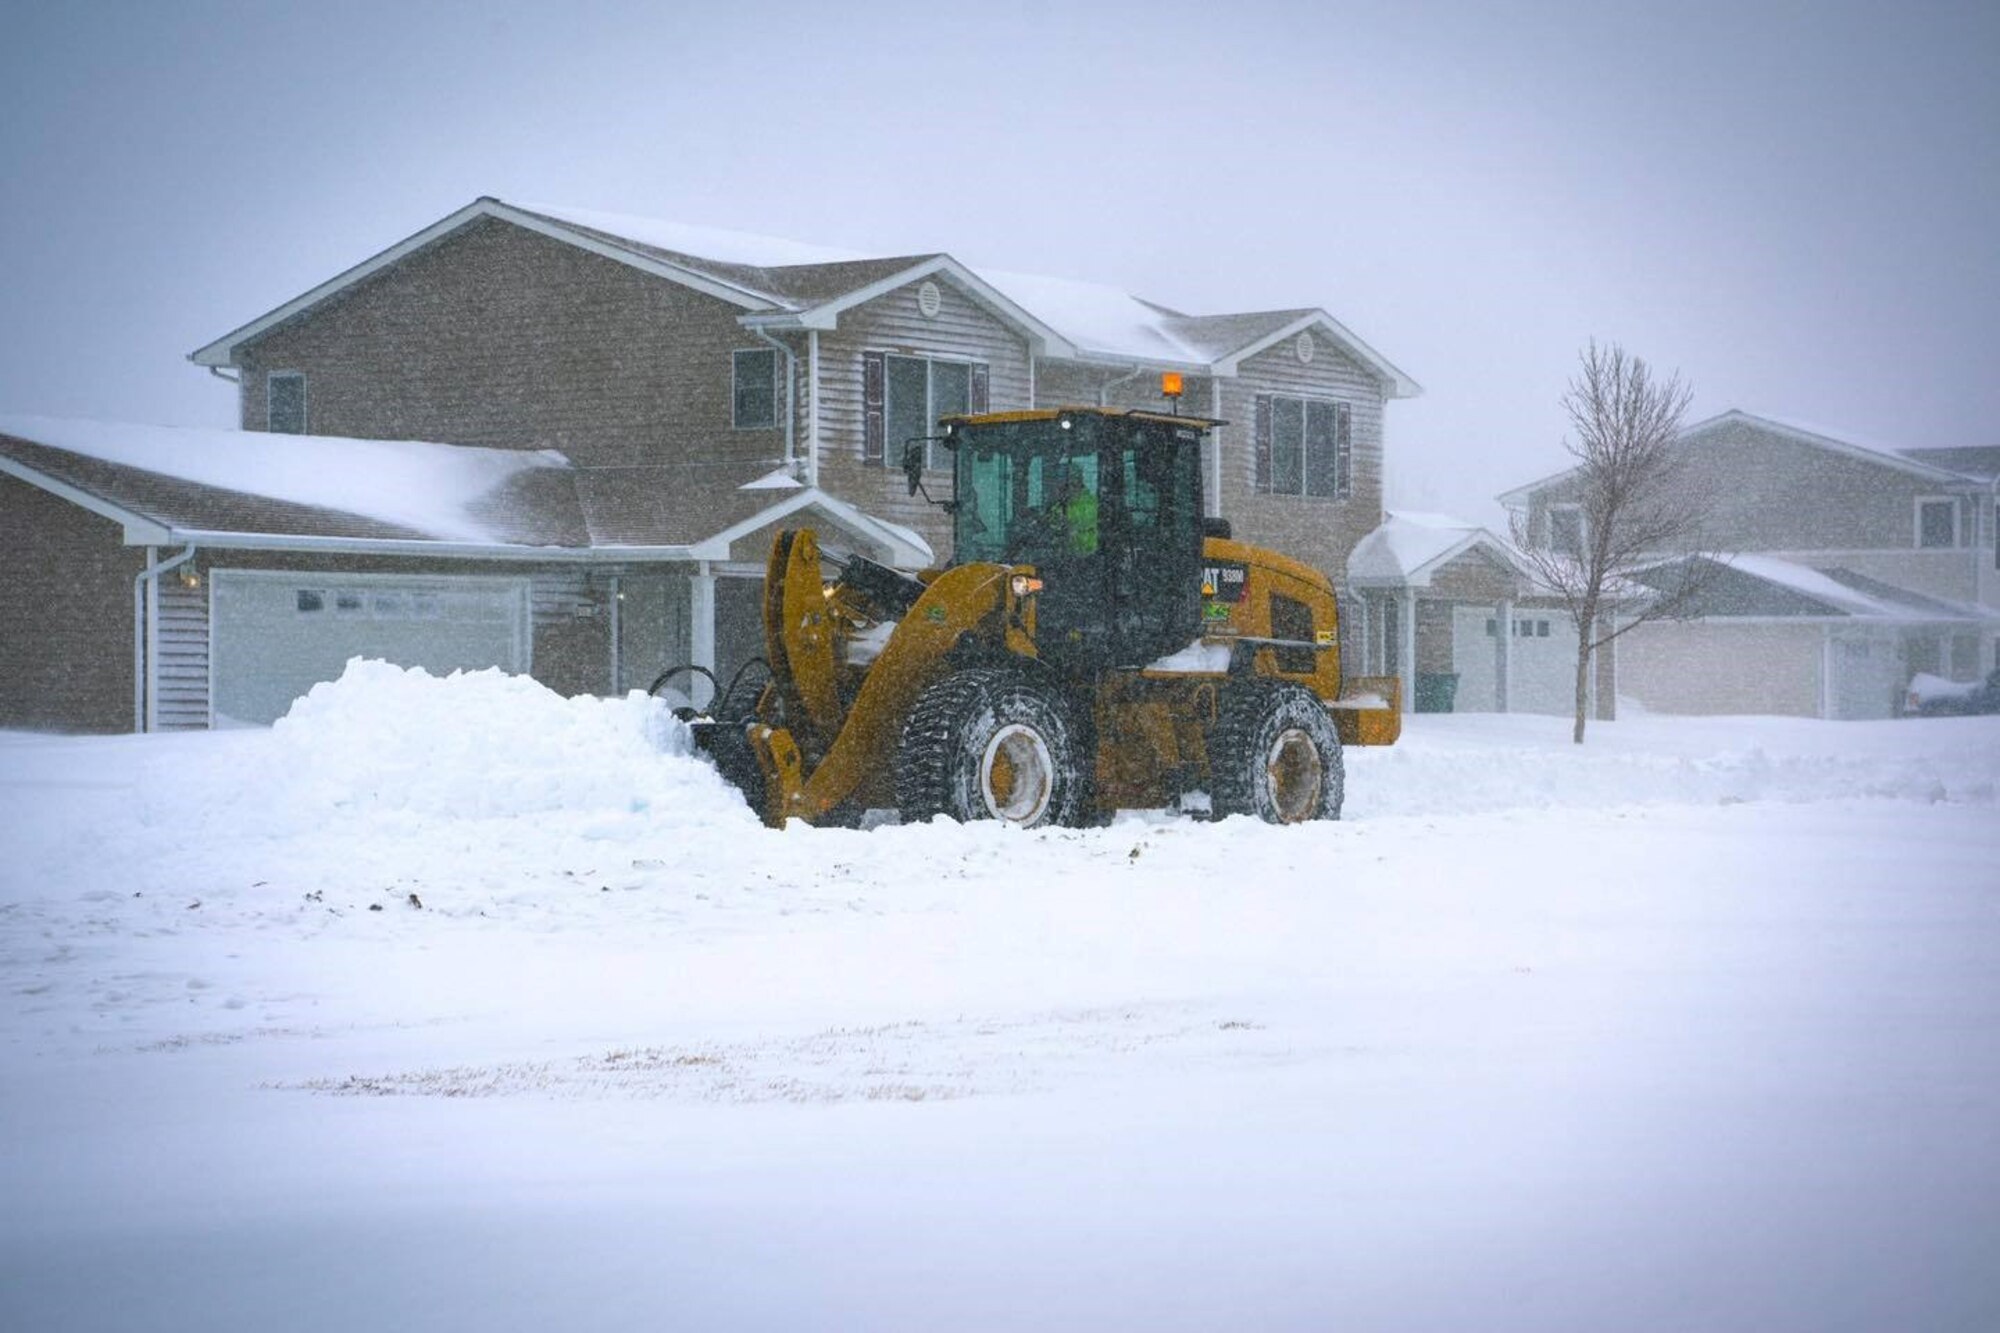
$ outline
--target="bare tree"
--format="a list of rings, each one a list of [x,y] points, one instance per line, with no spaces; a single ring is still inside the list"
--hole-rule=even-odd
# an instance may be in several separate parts
[[[1565,480],[1579,519],[1562,542],[1533,540],[1533,509],[1514,518],[1514,536],[1536,578],[1559,598],[1577,631],[1573,741],[1582,744],[1586,724],[1589,673],[1594,653],[1640,623],[1686,616],[1719,567],[1701,547],[1707,501],[1682,482],[1680,456],[1674,448],[1692,392],[1677,374],[1657,381],[1646,363],[1615,343],[1602,349],[1593,341],[1579,357],[1580,367],[1561,400],[1574,435],[1564,443],[1578,464]]]

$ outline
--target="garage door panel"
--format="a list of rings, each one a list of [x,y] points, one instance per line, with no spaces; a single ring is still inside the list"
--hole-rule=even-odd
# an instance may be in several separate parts
[[[529,668],[528,580],[521,578],[419,578],[217,570],[212,577],[212,709],[217,725],[270,723],[315,684],[338,678],[350,657],[371,657],[439,673],[495,667],[522,673]]]

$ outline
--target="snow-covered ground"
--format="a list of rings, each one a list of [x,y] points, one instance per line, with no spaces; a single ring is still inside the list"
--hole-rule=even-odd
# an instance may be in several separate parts
[[[1394,750],[1350,753],[1347,819],[1304,829],[1127,818],[1104,830],[1025,833],[942,824],[861,832],[762,829],[649,701],[567,701],[491,673],[445,681],[374,665],[318,690],[272,731],[135,738],[0,738],[0,1329],[1015,1328],[1475,1330],[1994,1330],[2000,1310],[2000,717],[1861,723],[1643,718],[1596,726],[1578,750],[1558,717],[1415,717]]]

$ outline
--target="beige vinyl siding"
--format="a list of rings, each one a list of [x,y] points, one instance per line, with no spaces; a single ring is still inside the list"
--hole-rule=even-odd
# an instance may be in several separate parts
[[[1836,552],[1872,549],[1915,554],[1915,500],[1948,493],[1945,483],[1919,476],[1897,466],[1815,445],[1744,422],[1731,422],[1685,438],[1676,448],[1685,468],[1682,481],[1705,505],[1710,546],[1734,552]],[[1531,496],[1532,533],[1537,544],[1547,541],[1548,506],[1576,501],[1579,487],[1564,479],[1542,488]],[[1956,553],[1970,578],[1970,561],[1962,547]],[[1925,557],[1955,553],[1931,551]]]
[[[733,352],[767,346],[736,324],[736,309],[715,298],[498,220],[488,218],[413,256],[243,347],[245,429],[262,429],[263,377],[270,368],[305,371],[314,433],[372,438],[414,438],[502,447],[561,449],[578,467],[673,466],[689,484],[732,486],[770,469],[784,453],[784,429],[736,430],[731,426]]]
[[[1236,378],[1222,380],[1222,416],[1230,423],[1222,429],[1222,513],[1230,519],[1238,538],[1267,546],[1317,566],[1337,582],[1344,580],[1347,558],[1359,541],[1382,522],[1384,385],[1324,335],[1315,331],[1315,353],[1310,364],[1299,363],[1289,338],[1244,362]],[[1352,482],[1348,498],[1261,494],[1255,490],[1254,423],[1256,395],[1265,393],[1333,399],[1350,405]]]
[[[193,588],[182,584],[176,571],[160,580],[159,601],[158,662],[155,669],[159,692],[156,725],[159,730],[206,729],[210,724],[210,621],[209,588],[206,579]]]
[[[942,299],[937,317],[925,318],[918,308],[918,282],[896,289],[841,315],[838,329],[820,334],[821,397],[820,487],[874,515],[918,530],[943,560],[950,558],[950,522],[942,510],[907,494],[904,476],[897,463],[898,442],[888,442],[889,466],[863,462],[863,355],[866,351],[980,362],[988,366],[988,407],[995,412],[1029,407],[1029,355],[1026,340],[944,277],[934,278]],[[925,478],[930,493],[940,501],[950,496],[951,480],[947,467],[938,467]]]

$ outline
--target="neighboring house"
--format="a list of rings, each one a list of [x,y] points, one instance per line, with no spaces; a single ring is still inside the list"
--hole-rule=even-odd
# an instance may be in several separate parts
[[[14,591],[9,623],[35,627],[12,651],[34,668],[0,695],[0,724],[90,728],[269,720],[280,694],[329,675],[332,645],[371,638],[293,634],[316,593],[365,584],[370,606],[434,609],[454,587],[528,606],[513,649],[482,654],[570,693],[644,688],[666,666],[688,660],[728,677],[761,652],[760,578],[771,532],[810,521],[836,558],[855,551],[911,569],[950,555],[944,514],[904,488],[901,447],[947,413],[1076,404],[1164,408],[1159,372],[1183,375],[1182,412],[1226,419],[1206,458],[1212,507],[1245,539],[1276,547],[1343,579],[1349,552],[1382,520],[1383,408],[1418,386],[1321,309],[1191,317],[1091,283],[971,270],[949,255],[859,256],[718,231],[482,199],[191,354],[238,386],[242,432],[210,442],[219,473],[184,438],[106,446],[107,428],[44,421],[0,427],[0,529],[46,566],[94,571],[89,604],[52,582]],[[408,450],[531,455],[534,497],[453,494],[488,525],[469,535],[380,516],[385,499],[424,481],[392,478],[357,441],[417,441]],[[302,436],[304,492],[254,480],[248,461],[277,434]],[[407,630],[387,656],[421,665],[472,661],[438,628]],[[63,672],[61,642],[88,653],[94,688],[66,699],[41,687]],[[928,491],[949,495],[948,459],[934,456]],[[263,675],[255,708],[240,694],[246,671]],[[266,521],[273,502],[309,509]]]
[[[1370,672],[1400,676],[1406,706],[1415,711],[1570,713],[1575,707],[1576,630],[1558,600],[1536,582],[1532,569],[1510,542],[1464,520],[1437,514],[1393,510],[1356,548],[1347,570],[1355,594],[1346,604],[1350,618],[1359,617],[1364,662]],[[1591,705],[1601,717],[1609,713],[1612,656],[1605,653],[1589,683]]]
[[[1679,439],[1684,484],[1694,488],[1707,507],[1706,544],[1727,567],[1711,580],[1691,619],[1641,624],[1619,640],[1615,692],[1649,710],[1680,713],[1771,713],[1833,718],[1887,717],[1898,711],[1907,681],[1919,671],[1969,681],[1995,666],[1995,634],[2000,631],[2000,551],[1996,551],[1994,497],[2000,449],[1885,451],[1860,446],[1767,418],[1732,410],[1687,428]],[[1567,471],[1500,496],[1536,546],[1574,550],[1588,539],[1576,500],[1575,473]]]

